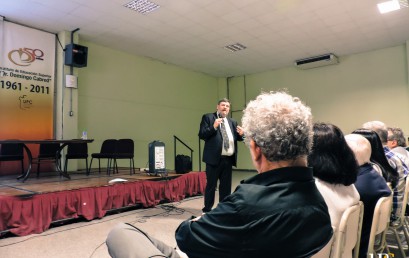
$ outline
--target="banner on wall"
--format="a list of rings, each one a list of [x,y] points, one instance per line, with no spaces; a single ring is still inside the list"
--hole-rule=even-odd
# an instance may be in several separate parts
[[[9,22],[0,20],[0,139],[48,139],[53,138],[54,110],[53,106],[54,101],[55,69],[55,35]]]
[[[0,139],[44,139],[53,137],[53,111],[55,60],[55,35],[50,33],[45,32],[18,25],[10,22],[2,21],[1,28],[0,66]]]

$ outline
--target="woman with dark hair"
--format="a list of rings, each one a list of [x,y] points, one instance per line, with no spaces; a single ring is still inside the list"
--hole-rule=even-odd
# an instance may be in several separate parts
[[[371,146],[371,153],[370,160],[374,165],[375,170],[380,171],[380,172],[387,182],[391,183],[393,190],[397,184],[399,179],[399,175],[397,171],[393,168],[391,166],[386,158],[382,143],[378,135],[375,131],[370,130],[361,128],[353,131],[352,134],[359,134],[363,136],[370,142]]]
[[[349,207],[358,203],[360,199],[359,194],[354,185],[357,178],[358,170],[358,165],[353,153],[346,143],[343,133],[337,126],[325,123],[315,123],[313,127],[314,134],[312,151],[308,157],[308,165],[313,167],[313,174],[316,180],[315,182],[328,207],[332,226],[338,228],[343,212]]]

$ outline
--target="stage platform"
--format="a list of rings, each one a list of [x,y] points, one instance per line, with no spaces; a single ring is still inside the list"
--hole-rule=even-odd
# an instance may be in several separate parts
[[[0,232],[20,236],[43,232],[48,229],[53,222],[79,218],[90,220],[101,218],[111,211],[131,207],[152,207],[160,203],[179,201],[186,197],[203,194],[206,184],[206,177],[204,172],[192,172],[180,175],[173,172],[168,172],[167,176],[153,176],[141,171],[135,171],[135,174],[130,175],[129,169],[124,168],[117,173],[108,176],[104,169],[99,174],[97,169],[92,170],[88,177],[84,172],[69,172],[71,179],[63,178],[56,172],[41,173],[39,179],[32,175],[25,182],[17,181],[16,175],[0,176]],[[116,182],[109,182],[114,179],[121,179]]]

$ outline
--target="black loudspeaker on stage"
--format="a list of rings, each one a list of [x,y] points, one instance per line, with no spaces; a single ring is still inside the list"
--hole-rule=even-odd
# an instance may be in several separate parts
[[[66,44],[65,57],[65,65],[81,68],[82,67],[86,67],[87,65],[87,61],[88,47],[83,46],[75,44],[68,44],[67,46]]]

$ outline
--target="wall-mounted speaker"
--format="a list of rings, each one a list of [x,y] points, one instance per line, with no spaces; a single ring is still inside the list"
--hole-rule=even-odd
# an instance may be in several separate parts
[[[68,44],[67,46],[66,44],[65,57],[65,65],[81,68],[82,67],[87,67],[87,63],[88,47],[83,46],[75,44]]]

